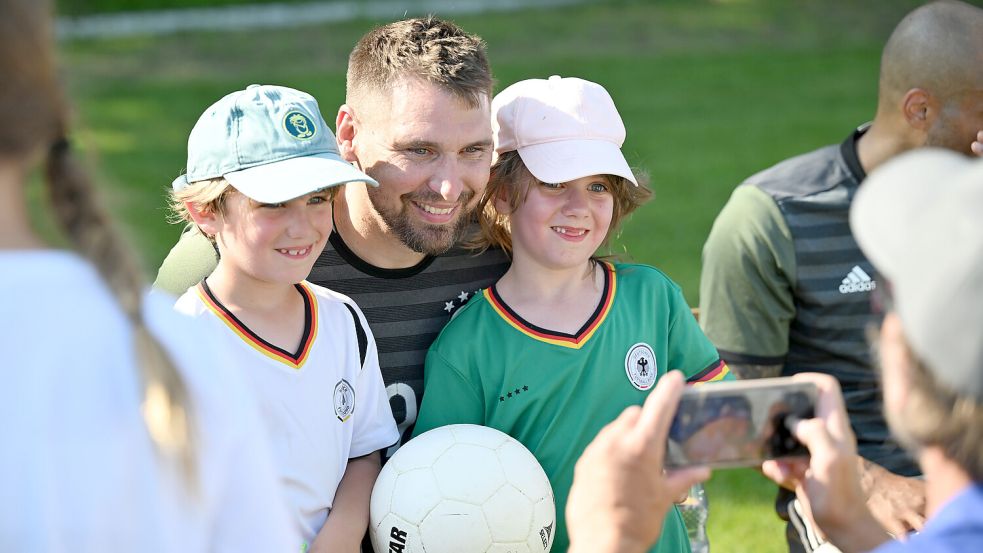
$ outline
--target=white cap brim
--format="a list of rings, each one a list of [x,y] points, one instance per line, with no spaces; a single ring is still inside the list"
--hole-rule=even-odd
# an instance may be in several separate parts
[[[521,147],[517,150],[523,162],[534,177],[543,182],[552,183],[562,183],[594,175],[616,175],[627,179],[637,186],[637,180],[617,144],[603,140],[594,140],[582,139],[555,141]]]
[[[326,188],[356,181],[368,183],[373,186],[378,186],[378,182],[364,174],[339,156],[329,153],[323,153],[307,156],[295,157],[224,174],[223,176],[240,192],[259,203],[281,203]]]

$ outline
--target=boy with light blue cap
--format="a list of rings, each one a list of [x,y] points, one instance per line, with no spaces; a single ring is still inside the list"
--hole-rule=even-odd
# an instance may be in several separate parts
[[[174,309],[212,326],[208,347],[227,348],[260,401],[288,505],[296,523],[299,551],[357,551],[367,526],[370,493],[380,467],[378,451],[395,443],[399,437],[382,381],[374,338],[359,308],[348,297],[304,281],[332,231],[332,200],[339,186],[354,180],[379,185],[339,156],[335,139],[312,96],[283,86],[253,85],[224,97],[205,111],[190,134],[187,173],[173,181],[172,207],[178,219],[194,224],[213,241],[221,257],[215,271],[179,298]]]

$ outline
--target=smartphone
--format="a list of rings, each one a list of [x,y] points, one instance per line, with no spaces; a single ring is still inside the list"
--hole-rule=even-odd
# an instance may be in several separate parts
[[[784,377],[709,384],[687,388],[683,393],[669,431],[665,467],[672,468],[698,465],[718,468],[760,465],[763,460],[808,455],[808,450],[791,434],[789,420],[814,418],[818,390],[813,383]]]

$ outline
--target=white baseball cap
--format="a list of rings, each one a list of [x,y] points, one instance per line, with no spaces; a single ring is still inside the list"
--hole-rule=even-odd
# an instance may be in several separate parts
[[[492,101],[492,123],[496,154],[516,150],[529,171],[540,181],[551,183],[566,182],[587,176],[609,174],[623,177],[637,185],[637,181],[620,149],[626,137],[625,127],[610,95],[601,85],[578,78],[563,78],[555,75],[547,79],[532,79],[520,81],[501,91]]]
[[[173,181],[173,190],[179,190],[195,182],[224,176],[238,191],[254,200],[263,203],[277,203],[287,201],[321,189],[358,180],[378,187],[377,182],[354,167],[340,156],[334,135],[322,117],[315,99],[307,93],[286,87],[254,84],[243,90],[230,93],[205,110],[189,134],[187,172]]]
[[[896,311],[910,347],[926,364],[936,379],[953,391],[983,401],[983,340],[979,337],[983,326],[983,159],[974,160],[951,151],[934,148],[924,148],[898,156],[872,172],[861,186],[851,208],[850,224],[859,245],[881,275],[890,283]]]

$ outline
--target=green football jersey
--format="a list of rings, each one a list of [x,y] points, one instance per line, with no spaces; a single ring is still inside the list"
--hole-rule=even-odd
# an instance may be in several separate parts
[[[690,382],[707,382],[733,378],[712,345],[700,329],[678,286],[660,271],[647,265],[605,264],[605,286],[602,299],[593,315],[576,334],[560,333],[537,327],[523,320],[498,295],[493,286],[471,300],[443,330],[428,352],[425,371],[424,398],[415,431],[416,435],[445,424],[470,423],[496,428],[516,438],[536,456],[551,481],[556,501],[557,523],[553,551],[567,551],[568,537],[563,514],[577,459],[599,430],[629,406],[642,404],[660,375],[669,370],[681,370]],[[679,512],[674,509],[667,516],[661,538],[652,551],[663,553],[689,552],[689,543]]]

